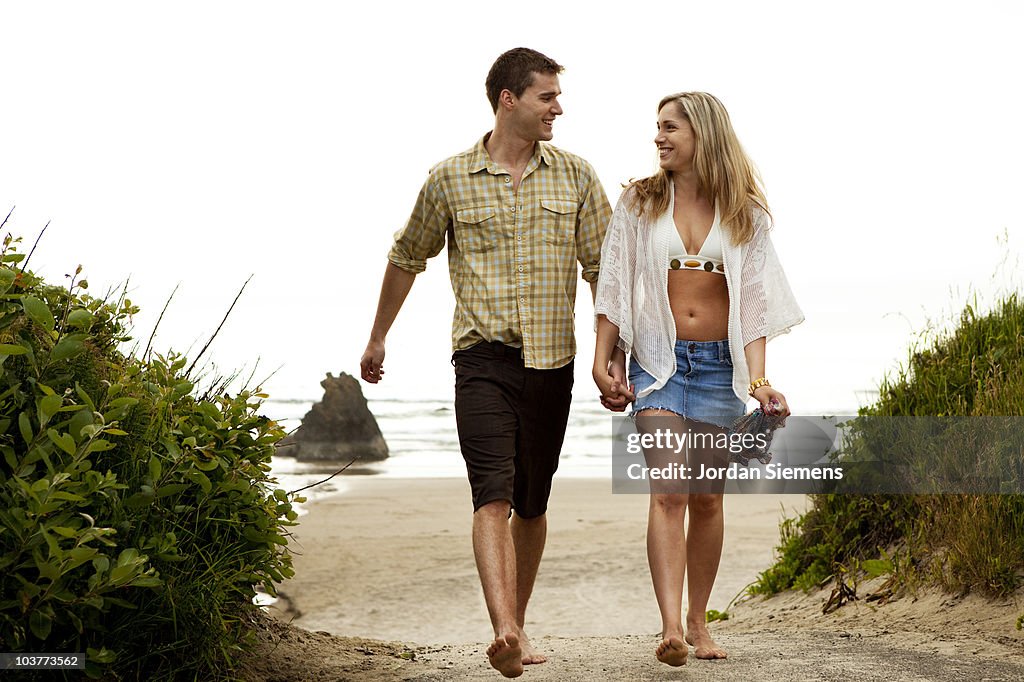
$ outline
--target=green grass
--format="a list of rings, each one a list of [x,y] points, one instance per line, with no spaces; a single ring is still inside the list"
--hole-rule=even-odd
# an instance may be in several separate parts
[[[995,597],[1011,594],[1024,584],[1024,496],[1017,494],[989,495],[831,495],[813,495],[811,508],[805,515],[783,521],[776,563],[761,574],[750,593],[766,595],[792,588],[811,589],[839,574],[877,574],[882,566],[892,573],[896,588],[933,584],[953,593],[977,592]],[[974,306],[966,306],[953,330],[924,339],[911,350],[907,364],[881,383],[878,400],[858,413],[866,417],[915,416],[1001,416],[1024,415],[1024,305],[1015,293],[1002,298],[989,313],[979,313]],[[974,466],[983,456],[1006,457],[1007,453],[980,453],[950,444],[928,463],[938,471]]]

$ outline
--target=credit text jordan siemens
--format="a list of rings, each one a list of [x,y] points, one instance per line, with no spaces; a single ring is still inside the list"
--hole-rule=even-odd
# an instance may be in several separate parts
[[[634,480],[840,480],[844,477],[840,467],[792,467],[776,463],[770,463],[762,467],[741,467],[734,463],[727,465],[713,466],[700,461],[691,466],[682,461],[651,467],[641,463],[631,463],[626,468],[627,477]],[[677,432],[666,429],[658,429],[650,432],[629,434],[626,439],[626,452],[633,455],[648,451],[670,451],[677,455],[696,449],[721,455],[746,452],[756,449],[762,451],[767,450],[767,435],[761,434],[728,432],[712,433]]]

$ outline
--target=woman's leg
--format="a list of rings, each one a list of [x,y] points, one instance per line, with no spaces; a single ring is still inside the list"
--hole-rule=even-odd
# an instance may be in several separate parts
[[[652,580],[662,620],[662,642],[656,650],[657,659],[670,665],[685,665],[688,651],[683,639],[684,633],[681,615],[683,586],[687,564],[687,545],[684,528],[684,518],[687,507],[687,496],[675,493],[661,494],[651,493],[647,537],[647,551]]]
[[[709,599],[719,568],[723,544],[724,532],[723,496],[724,480],[717,480],[711,485],[704,485],[699,493],[691,493],[688,500],[689,523],[687,530],[687,563],[688,583],[687,587],[688,603],[686,623],[686,641],[695,647],[695,655],[700,659],[727,658],[727,653],[712,640],[706,624],[706,612]],[[721,452],[713,448],[704,448],[691,453],[691,459],[702,463],[708,468],[723,470],[728,464]],[[722,430],[712,427],[704,427],[703,432],[718,435]]]
[[[688,601],[686,628],[686,641],[695,647],[695,655],[700,659],[727,658],[727,653],[713,641],[707,628],[705,615],[709,598],[716,578],[721,556],[724,535],[723,494],[700,494],[690,496],[688,506],[690,518],[687,537]]]
[[[662,641],[655,652],[658,659],[668,665],[680,666],[685,664],[688,652],[684,637],[682,618],[682,595],[687,562],[687,547],[684,523],[688,497],[677,481],[651,481],[651,489],[647,535],[647,554],[654,589],[662,620]],[[636,416],[637,430],[642,433],[653,433],[659,430],[669,429],[680,433],[684,421],[675,414],[659,410],[645,410]],[[684,456],[670,448],[644,450],[648,467],[661,469],[674,463],[685,463]]]

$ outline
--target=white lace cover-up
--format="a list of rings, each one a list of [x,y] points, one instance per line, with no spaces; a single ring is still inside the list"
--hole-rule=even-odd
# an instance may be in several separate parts
[[[628,206],[632,188],[627,188],[619,199],[603,243],[595,309],[595,315],[603,315],[619,328],[618,347],[632,356],[657,381],[641,393],[645,395],[664,386],[676,370],[675,352],[676,329],[668,298],[668,231],[657,227],[666,220],[674,231],[671,200],[668,210],[653,222],[641,219]],[[803,321],[804,317],[793,295],[770,238],[771,221],[768,215],[761,207],[753,206],[755,236],[747,243],[736,247],[729,235],[723,235],[722,248],[729,301],[728,338],[733,360],[733,391],[745,402],[750,379],[743,350],[748,343],[762,336],[769,340]]]

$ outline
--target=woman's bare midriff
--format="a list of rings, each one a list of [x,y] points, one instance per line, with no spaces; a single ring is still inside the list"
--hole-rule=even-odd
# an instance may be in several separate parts
[[[727,338],[728,326],[729,300],[726,279],[721,274],[696,271],[669,270],[668,275],[668,291],[670,306],[675,322],[677,339],[697,341],[715,341]]]

